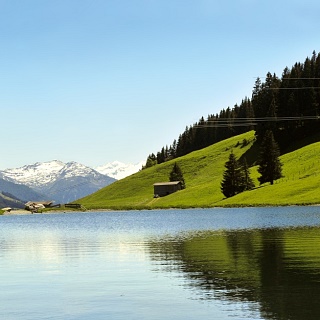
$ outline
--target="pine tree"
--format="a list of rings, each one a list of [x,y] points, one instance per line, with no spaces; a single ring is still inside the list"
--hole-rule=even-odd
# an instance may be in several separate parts
[[[171,182],[176,181],[180,181],[181,183],[181,188],[184,189],[186,188],[184,179],[183,174],[178,164],[177,165],[176,161],[173,167],[171,173],[170,171],[169,180]]]
[[[258,172],[262,175],[258,179],[261,185],[266,182],[270,182],[272,185],[274,181],[282,177],[282,165],[279,159],[280,153],[278,145],[274,139],[272,131],[268,130],[265,134],[264,138],[262,142],[261,147]]]
[[[225,163],[225,167],[226,169],[223,175],[223,179],[221,183],[221,190],[223,194],[227,197],[231,197],[235,195],[244,191],[245,187],[244,183],[245,179],[243,169],[239,163],[235,155],[234,155],[232,151],[229,156],[229,160]]]
[[[243,163],[244,182],[244,190],[252,190],[255,186],[253,181],[251,177],[250,178],[250,173],[249,168],[247,163],[246,158],[244,158]]]
[[[157,164],[157,160],[156,156],[152,153],[152,154],[148,156],[145,166],[144,165],[143,169],[151,167]]]

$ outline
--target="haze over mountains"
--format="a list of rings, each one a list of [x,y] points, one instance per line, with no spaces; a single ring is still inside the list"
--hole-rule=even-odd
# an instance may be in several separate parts
[[[116,161],[94,169],[75,162],[71,162],[65,163],[58,160],[44,162],[40,162],[18,168],[11,168],[0,171],[0,191],[9,193],[23,201],[29,201],[52,200],[58,203],[67,203],[92,193],[114,182],[138,171],[142,167],[142,163],[136,165],[130,164],[126,164]]]

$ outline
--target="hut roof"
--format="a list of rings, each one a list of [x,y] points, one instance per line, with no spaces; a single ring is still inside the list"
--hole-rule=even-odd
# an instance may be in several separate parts
[[[176,185],[182,182],[178,181],[174,181],[172,182],[162,182],[152,184],[155,186],[165,186]]]

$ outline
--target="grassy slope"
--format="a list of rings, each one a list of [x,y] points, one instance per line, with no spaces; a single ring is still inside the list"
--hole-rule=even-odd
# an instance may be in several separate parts
[[[287,154],[281,156],[281,161],[283,164],[283,172],[284,178],[278,181],[272,186],[268,184],[263,185],[249,192],[244,193],[232,198],[224,200],[222,204],[247,205],[272,205],[313,204],[320,203],[320,160],[319,156],[320,152],[320,142],[317,142]],[[258,186],[257,178],[259,175],[257,171],[257,167],[253,167],[251,171],[257,186]]]
[[[246,192],[225,200],[220,190],[220,185],[225,164],[232,148],[238,158],[251,148],[254,140],[254,131],[223,141],[201,150],[193,152],[183,157],[144,170],[122,180],[116,182],[102,189],[95,193],[77,201],[89,209],[107,208],[114,209],[170,208],[177,207],[183,208],[192,207],[233,206],[270,205],[309,204],[319,203],[320,172],[319,165],[320,143],[315,143],[282,156],[284,178],[272,186],[268,184],[259,187],[257,179],[258,175],[257,167],[251,168],[251,174],[255,181],[257,188],[251,191]],[[153,183],[168,181],[169,174],[175,161],[177,161],[183,172],[187,188],[183,190],[162,198],[153,199]],[[244,138],[251,142],[246,147],[241,146]]]

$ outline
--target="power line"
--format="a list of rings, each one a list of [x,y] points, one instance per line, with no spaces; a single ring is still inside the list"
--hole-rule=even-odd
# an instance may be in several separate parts
[[[317,77],[313,78],[306,78],[308,77],[303,78],[287,77],[289,78],[285,77],[283,78],[276,78],[279,80],[320,80],[320,78]],[[261,79],[265,79],[269,77],[255,77],[257,80],[257,78]]]
[[[263,88],[260,90],[297,90],[312,89],[320,89],[320,87],[303,87],[299,88],[295,87],[288,87],[286,88],[277,87],[273,88]]]
[[[220,118],[212,120],[208,120],[205,122],[221,122],[240,121],[283,121],[288,120],[286,121],[295,120],[293,121],[300,120],[319,120],[320,118],[320,116],[289,116],[285,117],[263,117],[243,118]]]
[[[245,127],[254,126],[258,125],[258,122],[268,122],[291,121],[314,120],[319,120],[320,116],[303,116],[297,117],[291,116],[293,117],[272,117],[250,118],[221,118],[213,120],[209,120],[202,124],[195,125],[194,128],[203,128],[207,127],[209,128],[230,127]]]
[[[216,128],[233,127],[246,127],[259,125],[256,123],[226,123],[224,124],[211,124],[197,125],[192,127],[195,128]]]
[[[286,78],[288,77],[284,77],[280,79],[283,80],[320,80],[320,78],[314,77],[316,78],[296,78],[292,77],[292,78],[290,77]]]

